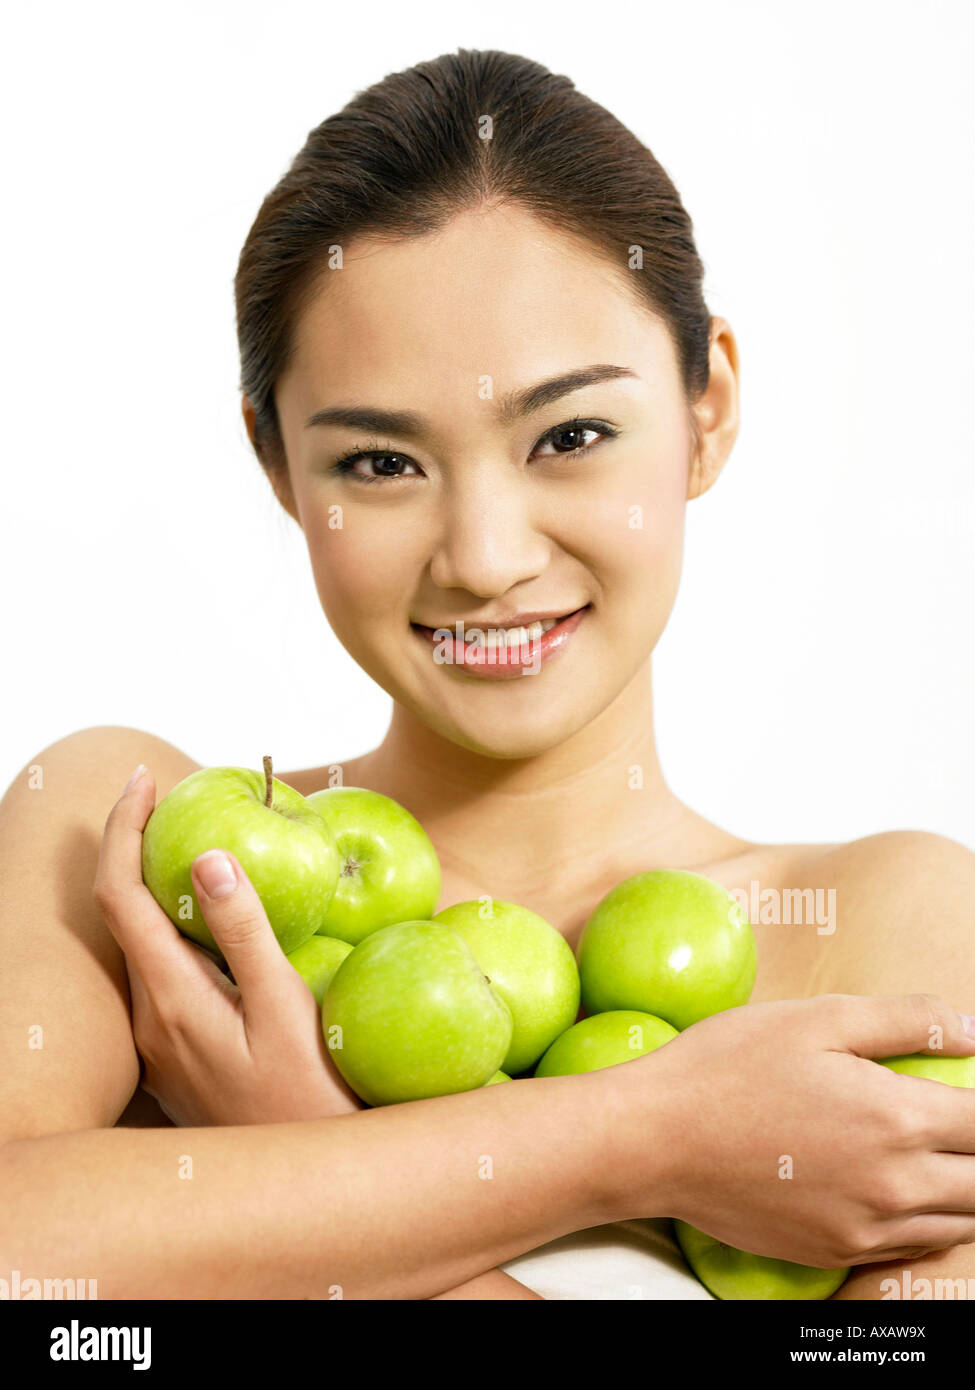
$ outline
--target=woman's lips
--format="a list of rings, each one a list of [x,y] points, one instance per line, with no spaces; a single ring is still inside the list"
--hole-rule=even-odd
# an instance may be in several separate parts
[[[420,638],[434,648],[438,663],[459,666],[467,673],[481,677],[502,679],[536,673],[555,652],[564,648],[588,611],[587,606],[561,618],[556,625],[533,641],[521,642],[518,646],[490,648],[478,641],[471,643],[463,640],[464,632],[488,632],[492,629],[458,623],[453,631],[447,628],[435,629],[416,624],[411,625]],[[457,628],[461,628],[461,640],[457,636]]]

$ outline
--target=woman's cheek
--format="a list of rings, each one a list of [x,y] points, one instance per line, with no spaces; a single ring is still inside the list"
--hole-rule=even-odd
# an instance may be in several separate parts
[[[304,527],[317,593],[325,615],[336,634],[344,644],[383,622],[389,622],[402,595],[410,593],[409,580],[400,580],[396,536],[384,536],[382,528],[366,524],[347,507],[339,517],[340,525],[330,526],[327,518]]]
[[[683,555],[686,503],[682,489],[669,476],[664,480],[648,479],[638,488],[628,487],[593,502],[587,527],[590,566],[599,579],[609,615],[615,615],[628,640],[639,646],[654,646],[667,623],[679,589]]]
[[[586,533],[596,541],[607,558],[620,554],[619,568],[625,569],[634,564],[661,566],[670,570],[675,560],[679,568],[682,553],[686,505],[684,484],[674,476],[676,470],[668,470],[660,476],[651,473],[634,483],[626,483],[591,494],[585,501]]]

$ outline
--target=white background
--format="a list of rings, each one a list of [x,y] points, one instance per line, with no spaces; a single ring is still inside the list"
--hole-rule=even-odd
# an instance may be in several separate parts
[[[741,835],[768,841],[837,840],[913,826],[975,844],[972,599],[975,594],[975,450],[972,445],[975,294],[973,6],[967,3],[754,3],[448,4],[178,3],[6,5],[0,101],[6,210],[2,220],[4,445],[2,786],[48,742],[91,724],[129,724],[161,735],[202,762],[257,765],[268,750],[281,770],[342,760],[375,745],[384,733],[391,702],[338,646],[319,607],[301,534],[278,506],[249,448],[240,414],[232,284],[240,248],[260,203],[318,122],[382,76],[459,47],[509,49],[565,73],[634,130],[670,172],[694,221],[712,311],[730,319],[742,356],[742,432],[715,489],[689,505],[685,573],[675,612],[654,658],[659,749],[669,784],[697,810]]]

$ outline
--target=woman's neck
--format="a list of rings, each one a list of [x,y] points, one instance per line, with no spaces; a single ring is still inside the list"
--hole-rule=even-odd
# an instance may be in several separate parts
[[[635,856],[644,868],[671,866],[706,858],[716,847],[740,843],[687,808],[666,785],[658,759],[654,732],[651,670],[649,661],[609,709],[567,741],[532,758],[512,760],[487,757],[464,748],[435,732],[397,703],[386,736],[378,748],[345,766],[347,784],[368,786],[397,800],[416,816],[433,839],[444,868],[478,882],[506,884],[505,897],[542,893],[570,897],[575,886],[590,883],[600,867],[631,863]]]

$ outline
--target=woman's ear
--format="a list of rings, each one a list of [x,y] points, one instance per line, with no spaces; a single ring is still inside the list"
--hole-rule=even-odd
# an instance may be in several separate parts
[[[288,514],[301,526],[301,522],[292,491],[286,459],[277,461],[264,458],[256,442],[255,433],[256,414],[245,392],[242,396],[241,408],[249,440],[265,474],[279,502]]]
[[[736,341],[727,321],[719,317],[711,317],[710,374],[708,387],[692,408],[694,428],[693,453],[690,465],[688,483],[688,501],[701,495],[713,485],[722,470],[737,437],[739,425],[739,361]]]

